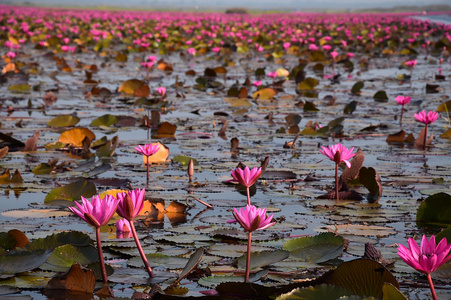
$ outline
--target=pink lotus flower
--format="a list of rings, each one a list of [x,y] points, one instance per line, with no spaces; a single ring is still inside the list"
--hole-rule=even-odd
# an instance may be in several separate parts
[[[400,95],[395,98],[398,104],[402,105],[401,112],[400,121],[400,125],[402,122],[404,108],[404,105],[408,104],[410,102],[411,98],[412,97]]]
[[[215,53],[219,53],[221,50],[221,48],[219,47],[215,47],[211,48],[211,51]]]
[[[82,196],[82,202],[81,206],[77,201],[75,203],[77,207],[69,207],[70,211],[85,221],[89,224],[96,227],[100,227],[108,223],[108,222],[114,214],[118,205],[118,200],[112,196],[108,195],[102,200],[97,194],[97,196],[93,196],[91,202]]]
[[[411,61],[407,61],[406,60],[405,65],[412,68],[417,64],[417,60],[412,60]]]
[[[420,248],[413,238],[408,239],[409,249],[403,245],[398,246],[398,254],[403,261],[416,270],[424,274],[427,276],[431,291],[434,299],[438,299],[432,282],[431,273],[438,269],[441,266],[451,259],[450,249],[451,251],[451,244],[447,244],[446,238],[443,238],[436,246],[435,237],[433,234],[429,241],[425,235],[423,235]]]
[[[334,51],[330,53],[330,54],[334,60],[338,55],[338,52]]]
[[[438,119],[439,114],[438,113],[433,111],[429,111],[427,114],[425,110],[422,111],[414,115],[416,121],[420,122],[426,125],[430,124],[434,122]]]
[[[243,228],[244,230],[248,232],[247,257],[246,259],[245,282],[249,282],[250,265],[251,249],[252,233],[253,231],[265,229],[275,224],[275,222],[271,222],[273,215],[267,216],[266,213],[266,209],[257,208],[252,205],[248,205],[244,208],[240,208],[240,210],[233,208],[234,212],[233,213],[236,220]]]
[[[250,170],[247,166],[243,169],[238,168],[236,169],[231,171],[231,175],[241,184],[246,187],[251,187],[257,181],[260,176],[262,171],[260,167],[255,167]]]
[[[339,200],[339,195],[338,182],[339,184],[338,175],[338,164],[341,162],[346,162],[347,167],[351,168],[351,164],[348,160],[356,155],[352,152],[354,147],[348,149],[339,142],[338,144],[326,147],[322,146],[323,147],[319,151],[326,156],[331,160],[335,162],[335,196],[337,203]]]
[[[262,85],[262,81],[254,81],[253,84],[255,87],[261,86]]]
[[[274,215],[266,216],[266,209],[258,208],[252,205],[248,205],[244,208],[240,208],[238,211],[235,207],[233,214],[238,223],[242,226],[245,231],[252,232],[258,230],[262,230],[274,225],[277,222],[271,222]]]
[[[10,51],[5,55],[9,58],[12,59],[16,57],[16,53],[15,53],[11,51]]]
[[[117,212],[120,216],[129,221],[132,221],[135,217],[139,215],[144,206],[145,189],[134,189],[136,190],[126,192],[118,193],[116,198],[120,201],[117,207]]]
[[[311,51],[315,51],[319,49],[318,46],[317,46],[314,44],[309,44],[308,49]]]
[[[141,65],[147,69],[150,69],[152,67],[154,63],[149,61],[145,62],[141,62]]]
[[[99,257],[102,276],[104,282],[108,282],[107,275],[101,245],[100,231],[100,227],[107,224],[116,211],[119,201],[114,197],[110,195],[106,195],[104,199],[102,200],[99,195],[92,197],[92,201],[90,202],[82,196],[82,205],[75,201],[76,207],[69,207],[69,210],[79,217],[86,221],[88,224],[93,225],[96,229],[96,236],[98,253]]]
[[[166,88],[164,87],[158,87],[156,90],[159,95],[163,97],[166,93]]]
[[[268,77],[273,78],[273,79],[277,77],[277,72],[276,71],[274,72],[269,72],[267,75]]]
[[[126,220],[129,221],[129,225],[137,247],[142,259],[145,266],[146,270],[151,278],[155,276],[145,255],[136,232],[133,220],[142,210],[144,206],[145,194],[145,190],[136,189],[131,191],[119,193],[116,195],[119,200],[119,204],[117,208],[117,213]]]
[[[407,96],[400,95],[395,98],[395,99],[398,104],[403,105],[403,106],[407,104],[411,101],[411,97]]]
[[[194,48],[188,48],[187,51],[188,54],[194,56],[196,55],[196,49]]]
[[[148,56],[146,59],[146,61],[153,63],[155,63],[157,61],[157,57],[155,56]]]
[[[241,184],[246,187],[247,193],[247,197],[248,205],[250,205],[250,187],[255,184],[255,183],[261,175],[262,171],[261,167],[255,167],[250,170],[247,166],[243,169],[238,168],[236,169],[231,171],[231,174],[234,178],[236,180]]]
[[[328,51],[332,49],[332,46],[327,44],[326,44],[322,46],[323,50]]]
[[[284,49],[287,50],[290,48],[291,44],[290,42],[285,42],[283,45]]]
[[[146,144],[143,146],[139,145],[138,147],[135,147],[135,150],[143,155],[148,157],[158,152],[160,146],[158,145],[160,144]]]
[[[323,147],[319,151],[326,156],[331,160],[337,163],[337,164],[341,162],[345,162],[350,169],[351,165],[351,164],[348,160],[356,155],[355,154],[351,152],[354,150],[354,147],[348,149],[340,143],[338,143],[338,144],[326,147],[322,146]]]

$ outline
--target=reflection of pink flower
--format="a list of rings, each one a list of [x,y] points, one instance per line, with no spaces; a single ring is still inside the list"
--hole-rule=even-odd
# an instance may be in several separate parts
[[[245,231],[252,232],[258,230],[262,230],[267,228],[275,224],[277,222],[271,222],[274,215],[266,216],[266,209],[257,208],[252,205],[248,205],[244,208],[240,208],[238,211],[235,207],[233,213],[235,218]]]
[[[407,96],[400,95],[395,98],[395,100],[396,100],[398,104],[402,105],[406,105],[407,104],[411,101],[411,97]]]
[[[438,113],[433,111],[429,111],[427,114],[425,110],[422,111],[414,115],[416,121],[420,122],[426,125],[430,124],[434,122],[438,119]]]
[[[351,164],[348,160],[356,155],[355,154],[351,152],[355,149],[353,147],[349,149],[340,143],[326,147],[324,145],[319,151],[337,164],[341,162],[345,162],[348,167],[351,168]]]
[[[117,232],[121,232],[125,233],[126,232],[130,232],[130,225],[129,221],[123,218],[117,221],[116,222],[116,230]]]

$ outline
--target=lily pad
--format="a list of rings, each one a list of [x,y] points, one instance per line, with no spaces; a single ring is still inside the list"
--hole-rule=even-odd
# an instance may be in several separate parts
[[[267,251],[255,252],[251,252],[250,269],[254,269],[266,266],[281,261],[285,259],[290,255],[290,251],[280,250],[274,251]],[[246,265],[247,253],[238,259],[238,268],[245,269]]]
[[[90,126],[97,127],[104,126],[108,127],[117,123],[118,121],[117,117],[113,115],[109,114],[106,114],[95,119],[91,122]]]
[[[168,256],[157,253],[151,254],[145,254],[148,260],[151,267],[155,267],[160,266],[164,268],[171,269],[180,269],[184,268],[188,261],[187,258]],[[138,267],[140,268],[144,266],[141,256],[131,258],[127,261],[127,265],[133,267]]]
[[[428,224],[444,224],[451,225],[451,195],[444,193],[437,193],[425,199],[421,204],[417,211],[417,222]]]
[[[95,185],[91,182],[85,179],[80,179],[80,180],[52,190],[47,195],[43,201],[47,204],[56,203],[59,201],[70,201],[81,200],[81,196],[87,198],[91,197],[96,194],[96,189]]]
[[[287,241],[283,246],[283,249],[288,251],[291,253],[291,257],[307,262],[322,263],[340,256],[343,250],[344,244],[344,240],[343,238],[332,233],[323,233],[312,237],[303,237]]]

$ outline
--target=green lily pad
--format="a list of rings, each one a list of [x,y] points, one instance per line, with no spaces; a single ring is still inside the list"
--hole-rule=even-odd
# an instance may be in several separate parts
[[[299,90],[314,90],[315,88],[319,83],[319,81],[318,80],[314,78],[309,77],[307,78],[301,82],[299,84],[297,88]]]
[[[40,266],[40,269],[49,271],[60,272],[66,272],[70,269],[73,264],[77,262],[82,265],[86,265],[94,262],[98,260],[98,251],[94,247],[90,246],[78,247],[68,244],[56,248],[52,255],[48,258],[46,262]]]
[[[90,125],[94,127],[97,127],[104,126],[108,127],[117,123],[118,121],[117,117],[113,115],[109,114],[107,114],[102,116],[101,116],[93,120]]]
[[[278,250],[274,251],[270,251],[252,252],[250,262],[250,269],[254,269],[266,266],[283,260],[287,258],[290,254],[290,252],[285,250]],[[242,269],[246,269],[246,265],[247,253],[238,259],[238,268]]]
[[[8,90],[11,91],[16,92],[20,92],[24,93],[25,92],[29,92],[31,88],[31,86],[27,84],[16,84],[18,85],[13,85],[8,87]]]
[[[14,277],[6,279],[1,281],[0,285],[14,287],[21,289],[44,289],[51,278],[54,274],[53,272],[44,272],[40,271],[38,272],[28,272],[16,275]]]
[[[79,231],[67,231],[69,232],[64,232],[53,234],[44,238],[41,238],[33,240],[26,246],[27,251],[32,251],[54,249],[60,246],[68,244],[79,246],[85,246],[93,244],[92,239],[86,234]]]
[[[312,237],[303,237],[287,241],[283,246],[283,249],[289,251],[292,257],[308,262],[322,263],[340,256],[343,250],[344,240],[341,236],[337,236],[333,233],[323,233]]]
[[[357,95],[361,93],[361,89],[364,87],[364,83],[361,81],[357,81],[359,82],[355,83],[351,89],[351,93]]]
[[[95,185],[91,182],[85,179],[82,179],[75,182],[66,185],[61,187],[58,187],[50,191],[48,195],[45,198],[44,203],[49,204],[56,203],[62,201],[70,201],[72,202],[76,200],[80,200],[82,196],[86,198],[91,197],[96,194],[96,189]]]
[[[425,199],[421,204],[417,211],[417,216],[416,220],[422,224],[424,223],[429,224],[444,224],[451,225],[451,195],[444,193],[437,193]]]
[[[179,162],[184,166],[187,166],[189,163],[190,159],[192,159],[194,164],[197,165],[198,165],[198,161],[190,157],[183,155],[178,155],[172,158],[174,159],[171,160]]]
[[[12,251],[6,255],[0,256],[0,274],[15,274],[33,270],[34,269],[39,267],[50,257],[54,250],[25,251],[21,251]]]
[[[383,296],[383,288],[384,284],[388,283],[392,284],[395,288],[399,289],[399,285],[396,279],[384,266],[377,262],[369,259],[357,259],[342,264],[334,270],[326,281],[326,283],[342,287],[350,291],[355,295],[380,298]]]
[[[382,300],[407,300],[408,298],[403,295],[396,287],[389,283],[387,283],[382,286],[383,294]]]
[[[50,174],[53,169],[48,163],[41,163],[32,170],[33,174],[38,175],[46,174]]]
[[[151,267],[155,267],[160,266],[169,269],[180,269],[184,268],[188,261],[187,258],[168,256],[157,253],[151,254],[145,254]],[[127,265],[133,267],[144,267],[141,256],[137,256],[132,258],[127,261]]]
[[[210,276],[206,277],[203,277],[199,279],[198,284],[205,287],[213,288],[220,284],[230,282],[244,282],[244,276]],[[264,276],[268,275],[268,270],[263,270],[256,273],[250,274],[249,278],[249,282],[254,282],[259,280]]]
[[[377,102],[388,102],[388,97],[386,91],[382,91],[384,90],[380,91],[379,91],[374,94],[373,99]]]
[[[299,288],[292,291],[286,294],[281,295],[276,298],[276,300],[298,300],[302,299],[317,300],[334,300],[339,299],[354,300],[363,299],[363,298],[352,294],[351,292],[344,288],[338,286],[322,284],[320,285],[312,286],[305,288]]]
[[[52,127],[67,127],[76,125],[81,120],[78,117],[70,115],[62,115],[54,118],[47,123],[47,126]]]
[[[444,238],[446,238],[448,245],[451,241],[451,226],[443,230],[435,236],[435,239],[437,244]]]

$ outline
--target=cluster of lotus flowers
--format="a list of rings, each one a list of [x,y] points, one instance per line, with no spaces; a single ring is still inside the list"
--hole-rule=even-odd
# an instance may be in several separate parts
[[[75,202],[76,206],[69,208],[74,214],[96,228],[96,235],[103,280],[107,283],[107,276],[101,247],[100,234],[100,227],[107,224],[115,212],[123,218],[116,223],[118,232],[131,231],[146,269],[150,277],[155,276],[148,262],[137,236],[134,224],[134,220],[143,209],[145,198],[145,189],[136,189],[129,191],[118,193],[116,197],[107,194],[102,200],[99,195],[93,196],[91,202],[82,196],[82,204]],[[238,222],[248,236],[245,276],[244,281],[249,282],[252,236],[253,231],[266,229],[277,223],[273,221],[273,214],[268,216],[265,208],[258,208],[251,204],[250,187],[254,185],[262,174],[262,167],[251,168],[247,167],[232,170],[231,175],[236,181],[247,189],[247,206],[240,208],[233,208],[233,215],[236,220],[229,220],[228,223]],[[406,263],[427,276],[433,298],[437,298],[431,276],[432,272],[451,259],[451,246],[444,237],[436,246],[434,234],[429,240],[423,235],[420,248],[411,237],[408,241],[409,248],[399,244],[398,254]],[[350,159],[355,156],[354,147],[349,149],[340,143],[324,147],[318,150],[336,164],[335,172],[336,182],[336,198],[338,202],[338,164],[342,162],[351,167]],[[148,144],[134,148],[140,153],[148,157],[156,153],[159,148],[157,144]],[[423,111],[414,117],[426,125],[432,123],[438,117],[431,111],[428,115]],[[401,98],[397,98],[398,103]],[[147,172],[149,168],[147,163]]]

